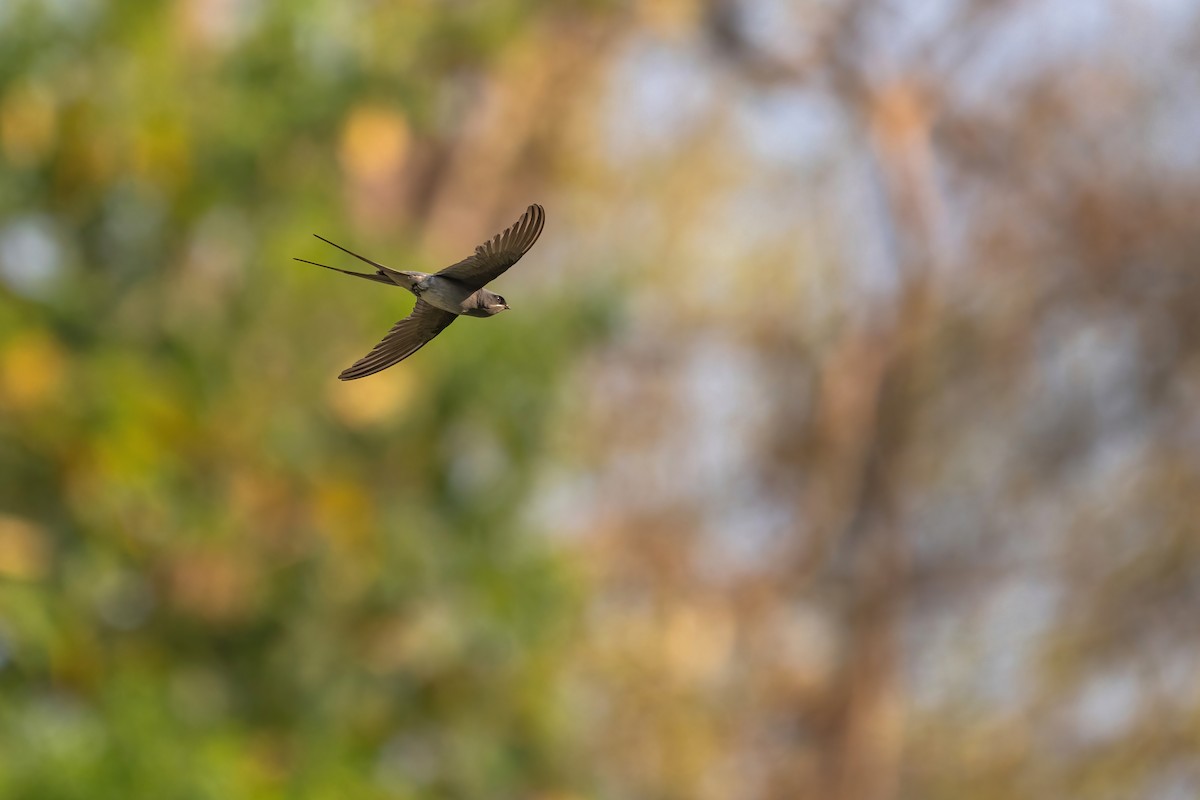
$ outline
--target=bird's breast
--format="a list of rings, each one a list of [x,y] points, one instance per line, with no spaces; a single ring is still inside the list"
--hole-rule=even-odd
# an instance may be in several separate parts
[[[472,292],[450,281],[432,275],[416,287],[419,291],[419,297],[426,302],[442,310],[457,314],[463,314],[463,301],[472,294]]]

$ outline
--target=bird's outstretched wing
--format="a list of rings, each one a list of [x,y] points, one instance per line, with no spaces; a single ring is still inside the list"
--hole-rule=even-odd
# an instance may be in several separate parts
[[[457,315],[444,311],[418,299],[411,314],[395,324],[384,338],[365,356],[337,376],[342,380],[351,380],[371,375],[395,364],[413,354],[452,323]]]
[[[544,209],[535,203],[529,207],[519,220],[507,229],[478,247],[473,255],[440,271],[437,275],[453,279],[474,289],[479,289],[499,276],[520,259],[538,239],[543,228],[545,217]]]

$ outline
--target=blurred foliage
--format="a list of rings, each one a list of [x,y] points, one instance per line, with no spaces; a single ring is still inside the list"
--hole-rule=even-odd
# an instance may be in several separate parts
[[[599,287],[572,310],[530,302],[492,327],[453,327],[422,357],[373,381],[342,385],[331,376],[374,343],[407,306],[406,297],[296,265],[290,255],[313,255],[312,230],[345,240],[344,181],[387,170],[412,140],[437,138],[437,91],[449,72],[484,69],[530,22],[538,3],[344,5],[340,3],[27,3],[6,4],[0,17],[0,236],[10,270],[0,309],[0,796],[16,798],[529,796],[570,786],[570,747],[551,682],[578,599],[569,567],[524,535],[517,519],[565,364],[605,327],[605,295]],[[399,217],[361,249],[419,262]],[[534,198],[521,196],[490,221],[504,224]],[[465,249],[493,231],[463,233]]]
[[[900,4],[879,0],[423,0],[382,3],[262,0],[0,2],[0,798],[652,798],[670,800],[1197,797],[1200,651],[1194,633],[1200,570],[1200,281],[1196,281],[1200,9],[1182,0]],[[290,261],[295,256],[345,264],[313,231],[399,267],[438,268],[513,220],[530,201],[547,206],[548,228],[532,253],[498,282],[514,313],[456,325],[401,366],[348,385],[334,378],[410,307],[407,296]]]

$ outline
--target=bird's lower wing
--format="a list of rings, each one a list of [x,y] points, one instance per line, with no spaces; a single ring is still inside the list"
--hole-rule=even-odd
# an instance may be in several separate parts
[[[418,299],[411,314],[395,324],[386,336],[366,355],[339,375],[340,380],[351,380],[368,376],[394,365],[413,354],[452,323],[457,315],[444,311]]]

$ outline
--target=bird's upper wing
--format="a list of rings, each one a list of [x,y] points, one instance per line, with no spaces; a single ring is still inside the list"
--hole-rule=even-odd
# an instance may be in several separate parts
[[[476,248],[476,252],[469,257],[440,271],[437,275],[453,279],[474,289],[479,289],[499,276],[520,259],[538,239],[543,228],[545,217],[544,209],[539,205],[535,204],[530,206],[517,222],[504,231]]]
[[[394,325],[388,333],[370,352],[339,375],[340,380],[351,380],[371,375],[395,364],[413,354],[452,323],[457,315],[444,311],[418,299],[411,314]]]

